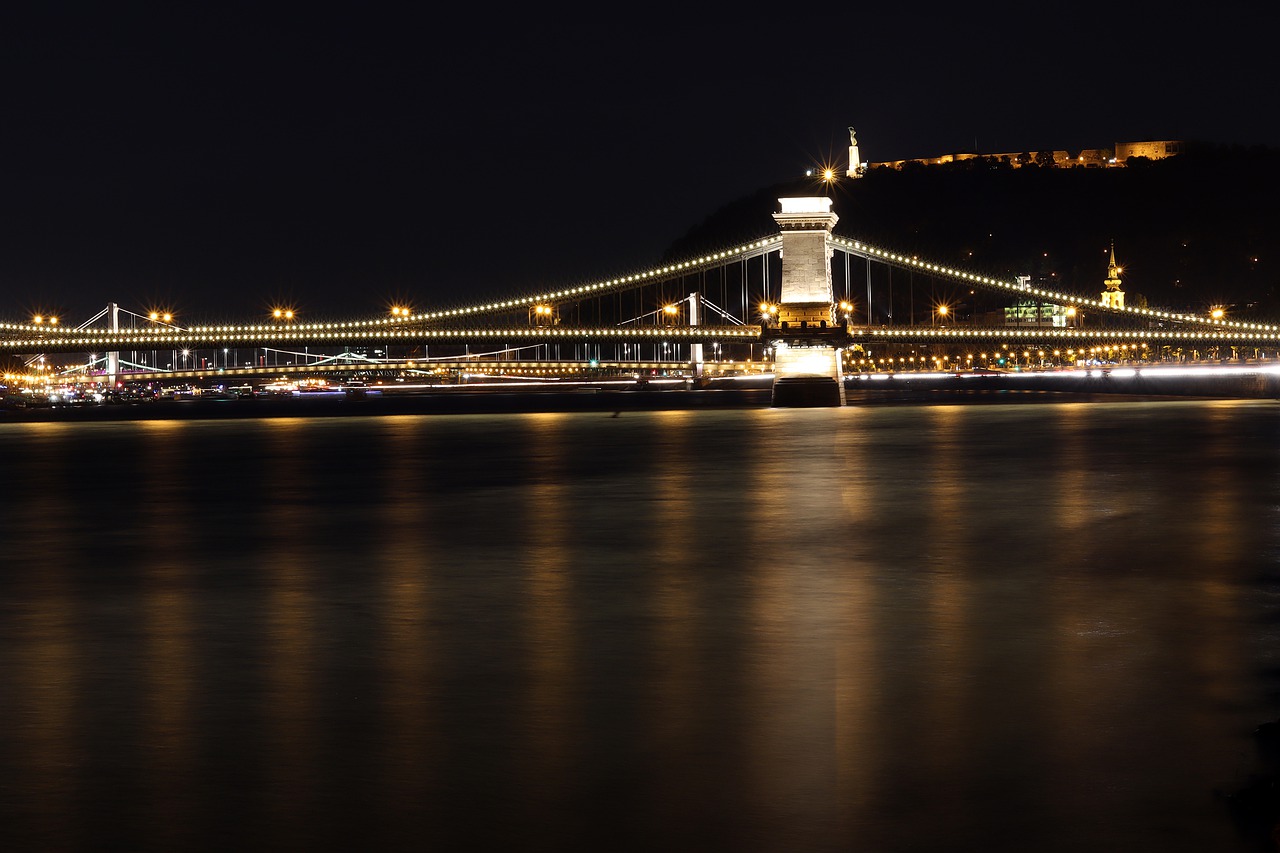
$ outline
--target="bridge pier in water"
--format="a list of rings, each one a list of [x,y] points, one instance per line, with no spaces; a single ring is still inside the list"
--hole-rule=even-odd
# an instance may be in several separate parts
[[[781,211],[773,215],[782,232],[782,270],[781,293],[775,319],[766,319],[762,331],[764,342],[773,347],[775,368],[771,404],[776,407],[831,407],[845,405],[845,396],[840,352],[847,340],[847,328],[836,317],[830,262],[832,254],[828,241],[838,217],[831,209],[831,199],[827,198],[780,198]]]

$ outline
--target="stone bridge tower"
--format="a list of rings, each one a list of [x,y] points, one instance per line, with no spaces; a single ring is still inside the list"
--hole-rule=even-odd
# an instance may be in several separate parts
[[[775,375],[772,400],[774,406],[841,406],[845,400],[840,352],[848,337],[845,325],[836,321],[831,275],[829,237],[839,217],[831,210],[831,198],[780,198],[781,211],[773,215],[782,232],[782,284],[776,318],[766,321],[762,329],[763,339],[775,350]]]

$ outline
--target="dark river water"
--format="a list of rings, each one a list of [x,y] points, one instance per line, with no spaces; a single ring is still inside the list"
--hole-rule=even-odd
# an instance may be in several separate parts
[[[837,410],[744,410],[0,424],[0,850],[277,850],[1236,851],[1261,849],[1228,805],[1262,770],[1251,733],[1280,713],[1280,405],[1266,401],[853,406]]]

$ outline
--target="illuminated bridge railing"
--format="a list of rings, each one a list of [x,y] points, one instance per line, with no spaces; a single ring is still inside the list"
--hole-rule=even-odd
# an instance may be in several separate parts
[[[369,345],[528,344],[587,343],[591,344],[668,342],[675,343],[752,343],[760,340],[758,326],[673,326],[584,328],[566,327],[513,327],[466,329],[423,329],[387,328],[371,329],[329,328],[317,323],[314,328],[244,327],[198,327],[179,331],[142,329],[125,331],[95,330],[88,329],[0,339],[0,353],[22,353],[89,352],[170,349],[213,349],[229,347]]]
[[[667,361],[633,360],[627,361],[601,360],[594,363],[538,360],[502,360],[478,358],[459,359],[398,359],[372,363],[283,364],[264,367],[219,367],[164,369],[135,368],[120,371],[120,379],[131,381],[161,380],[165,381],[217,379],[254,378],[269,375],[277,377],[326,377],[347,374],[362,376],[398,375],[404,377],[431,377],[438,374],[460,374],[482,376],[538,378],[571,376],[592,377],[641,374],[692,375],[688,361],[672,360]],[[772,360],[754,361],[705,361],[704,372],[706,376],[757,376],[772,370]]]
[[[853,327],[849,329],[851,340],[860,343],[915,343],[962,344],[967,341],[991,342],[996,341],[1090,342],[1121,341],[1136,341],[1167,345],[1182,345],[1200,343],[1211,345],[1280,345],[1280,329],[1225,330],[1153,329],[1026,328],[1010,327],[980,328],[976,327],[950,328],[894,327]]]
[[[403,329],[381,328],[376,330],[219,327],[158,331],[147,329],[115,332],[88,329],[0,339],[0,354],[55,353],[240,348],[292,346],[385,345],[493,345],[668,343],[677,344],[751,344],[762,340],[759,326],[631,326],[595,328],[565,327],[515,327],[468,329]],[[1004,341],[1071,342],[1142,341],[1159,345],[1247,345],[1280,346],[1280,329],[1128,329],[981,327],[850,326],[849,342],[865,344],[955,344]]]

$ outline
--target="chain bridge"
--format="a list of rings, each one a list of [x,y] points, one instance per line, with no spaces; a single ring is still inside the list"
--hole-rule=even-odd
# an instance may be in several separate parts
[[[0,356],[25,367],[9,370],[10,380],[42,367],[62,377],[113,383],[149,380],[232,381],[277,374],[477,375],[530,377],[684,375],[694,379],[773,374],[775,405],[840,405],[845,378],[855,374],[1059,369],[1092,365],[1274,359],[1280,350],[1280,326],[1125,304],[1113,253],[1105,289],[1096,294],[1072,293],[901,252],[834,233],[839,218],[827,197],[779,199],[774,235],[609,279],[418,309],[396,306],[388,316],[353,316],[301,322],[286,311],[266,322],[200,323],[129,311],[114,301],[88,321],[75,327],[44,317],[0,321]]]

